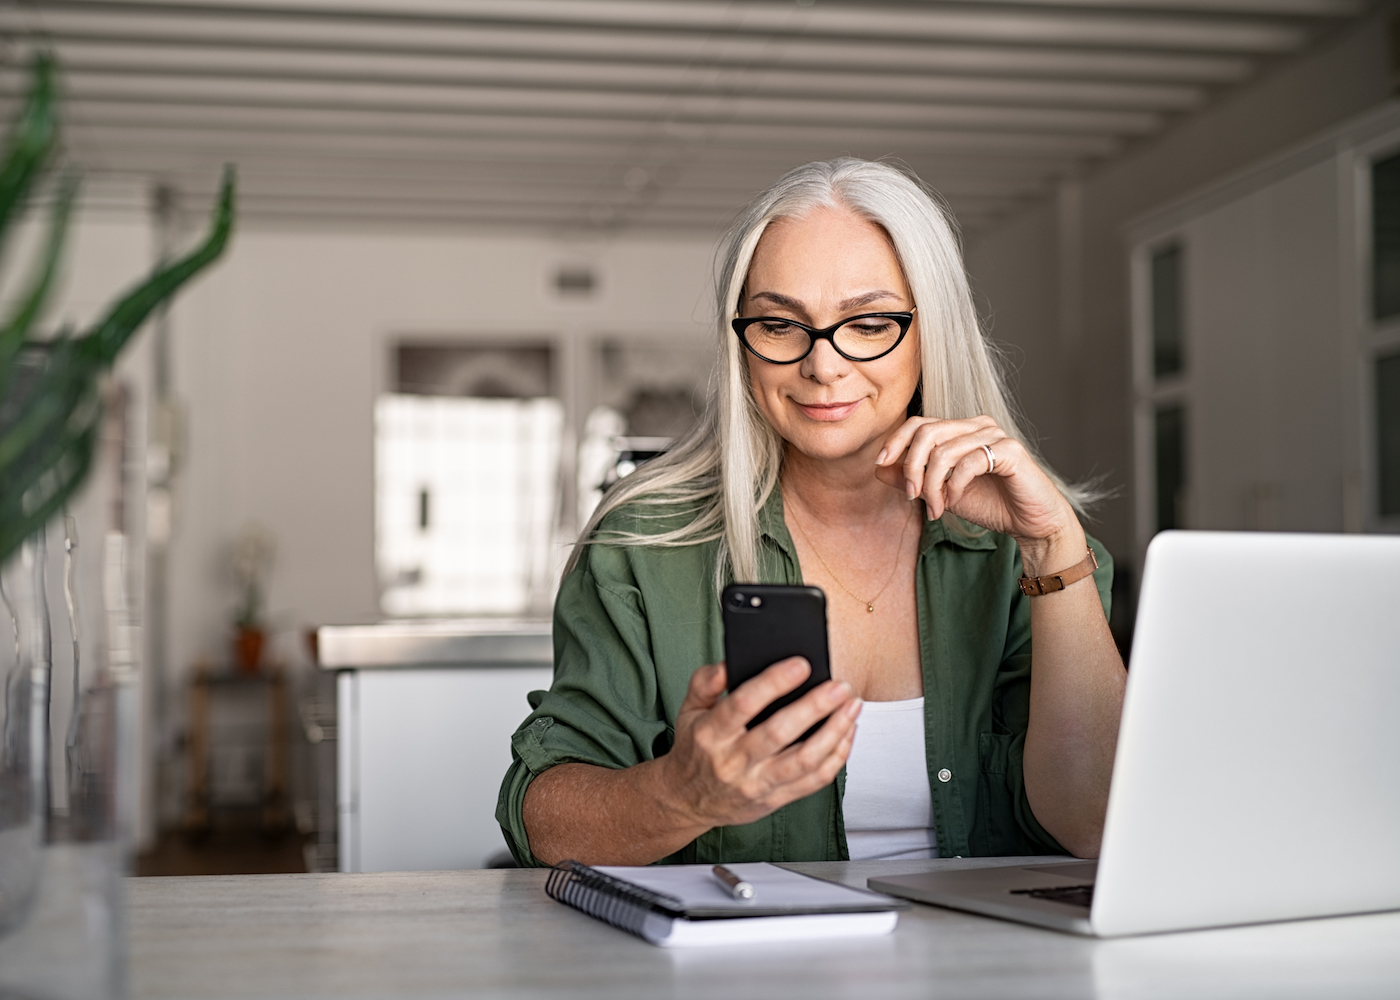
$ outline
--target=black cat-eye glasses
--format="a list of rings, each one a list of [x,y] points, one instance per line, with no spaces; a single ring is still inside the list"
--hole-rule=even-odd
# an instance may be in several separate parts
[[[803,360],[813,349],[818,340],[826,339],[841,357],[856,362],[875,360],[888,354],[900,344],[911,326],[915,313],[911,312],[875,312],[852,316],[824,329],[818,329],[789,318],[768,316],[738,317],[731,321],[731,326],[749,351],[762,360],[776,364],[791,364]]]

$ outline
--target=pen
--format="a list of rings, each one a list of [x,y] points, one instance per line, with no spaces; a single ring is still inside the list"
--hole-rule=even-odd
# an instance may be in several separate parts
[[[715,877],[727,887],[736,900],[751,900],[755,898],[756,894],[754,887],[723,865],[716,865],[711,869]]]

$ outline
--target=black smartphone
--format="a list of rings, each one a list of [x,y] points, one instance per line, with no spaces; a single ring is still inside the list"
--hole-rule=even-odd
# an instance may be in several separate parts
[[[794,656],[804,656],[811,666],[811,674],[798,688],[773,702],[747,724],[752,728],[830,678],[825,594],[817,587],[761,584],[730,584],[721,595],[725,634],[724,638],[728,688],[730,692],[778,661]],[[819,722],[798,739],[805,739],[821,726]]]

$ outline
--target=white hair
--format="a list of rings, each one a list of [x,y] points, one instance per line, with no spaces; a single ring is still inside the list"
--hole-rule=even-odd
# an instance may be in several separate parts
[[[760,578],[758,514],[778,482],[784,442],[757,408],[743,347],[728,323],[737,311],[755,248],[768,225],[776,220],[801,217],[820,207],[844,207],[882,228],[892,243],[919,317],[922,415],[946,419],[990,415],[1005,433],[1022,443],[1078,511],[1093,498],[1091,489],[1068,485],[1043,464],[1032,442],[1025,436],[1005,386],[998,353],[984,335],[975,310],[953,221],[934,193],[913,176],[888,163],[842,158],[810,163],[790,171],[751,202],[722,239],[717,257],[716,308],[719,360],[708,404],[699,423],[669,450],[615,485],[605,496],[581,533],[580,542],[678,547],[720,540],[715,575],[717,589],[730,579],[756,583]],[[598,528],[602,518],[623,506],[639,518],[670,519],[683,510],[687,522],[651,533]],[[581,549],[576,548],[567,568],[572,568]]]

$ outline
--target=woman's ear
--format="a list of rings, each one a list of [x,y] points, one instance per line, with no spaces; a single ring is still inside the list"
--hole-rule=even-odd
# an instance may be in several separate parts
[[[922,381],[920,380],[906,409],[906,417],[923,416],[922,386]]]

